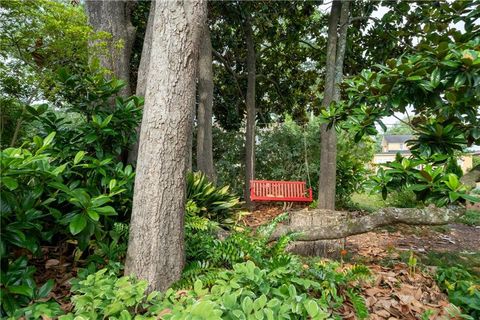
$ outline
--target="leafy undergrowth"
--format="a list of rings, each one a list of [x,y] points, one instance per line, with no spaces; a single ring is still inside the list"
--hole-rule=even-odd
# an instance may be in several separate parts
[[[465,214],[458,219],[458,222],[461,223],[471,226],[480,226],[480,211],[478,210],[467,210]]]
[[[132,319],[135,315],[135,319],[315,319],[342,319],[346,313],[355,314],[360,319],[365,319],[368,314],[364,300],[358,293],[354,284],[370,276],[367,268],[359,266],[340,267],[338,263],[328,262],[319,262],[309,266],[303,265],[298,261],[291,261],[288,266],[271,269],[261,269],[251,261],[235,264],[232,270],[220,271],[213,285],[207,286],[197,279],[193,285],[184,289],[169,289],[164,293],[154,292],[146,295],[147,282],[130,277],[118,277],[118,270],[105,268],[80,280],[72,281],[72,310],[67,315],[53,299],[47,301],[43,300],[17,311],[10,319],[26,318],[51,317],[59,316],[59,320],[76,319]]]

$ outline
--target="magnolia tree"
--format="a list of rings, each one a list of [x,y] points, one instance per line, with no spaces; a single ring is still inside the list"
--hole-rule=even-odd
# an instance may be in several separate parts
[[[359,141],[363,136],[377,134],[376,124],[387,130],[381,119],[401,113],[407,114],[407,125],[411,127],[415,138],[408,142],[411,148],[412,155],[409,159],[398,156],[396,161],[389,164],[370,180],[373,190],[381,193],[385,198],[392,190],[407,189],[414,191],[418,200],[429,206],[425,208],[385,208],[367,216],[351,218],[348,213],[330,210],[316,210],[293,214],[288,224],[279,226],[273,238],[289,232],[302,232],[298,239],[308,241],[324,239],[336,239],[368,231],[380,226],[398,223],[436,225],[448,223],[464,213],[464,208],[461,204],[468,200],[476,203],[480,200],[469,193],[469,187],[462,183],[456,160],[459,152],[474,144],[480,144],[480,71],[480,27],[474,23],[476,18],[471,3],[455,3],[453,10],[445,9],[444,23],[422,40],[416,48],[416,52],[399,58],[387,60],[384,64],[362,71],[360,75],[347,79],[345,83],[346,100],[332,103],[321,114],[330,128],[345,129],[356,135],[354,140]],[[464,22],[465,32],[457,31],[454,26],[460,20]],[[414,114],[407,113],[407,106],[413,107]]]

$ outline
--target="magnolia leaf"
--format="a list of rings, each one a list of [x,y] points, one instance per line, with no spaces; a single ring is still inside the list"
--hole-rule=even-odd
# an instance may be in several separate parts
[[[72,235],[76,235],[85,229],[86,225],[87,225],[87,221],[84,215],[80,214],[77,214],[72,220],[69,225],[69,228]]]
[[[74,160],[74,164],[78,164],[83,158],[85,156],[85,152],[83,151],[79,151],[75,156]]]
[[[45,146],[50,145],[54,138],[56,134],[56,132],[51,132],[43,141],[43,146]]]

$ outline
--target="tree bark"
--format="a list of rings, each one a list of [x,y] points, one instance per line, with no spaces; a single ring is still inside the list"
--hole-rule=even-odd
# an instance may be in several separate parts
[[[334,209],[335,205],[336,169],[336,136],[334,126],[330,130],[325,123],[321,128],[321,148],[320,167],[319,182],[318,207],[324,209]],[[335,95],[336,66],[337,46],[338,38],[337,27],[339,23],[341,8],[341,1],[335,0],[332,4],[329,20],[327,47],[326,74],[325,79],[324,97],[322,103],[322,108],[328,108],[334,99]]]
[[[255,96],[256,74],[256,57],[252,26],[249,17],[247,16],[244,21],[244,29],[247,48],[247,69],[248,75],[247,82],[246,105],[247,114],[246,125],[245,159],[245,189],[244,194],[246,203],[249,208],[252,204],[250,198],[250,180],[253,180],[255,175],[255,123],[256,115]]]
[[[209,180],[215,182],[216,178],[213,161],[212,138],[212,120],[213,92],[214,88],[213,79],[212,52],[212,47],[209,28],[207,23],[203,26],[202,39],[199,50],[198,93],[197,128],[197,169],[205,174]]]
[[[337,101],[341,100],[341,83],[343,79],[343,70],[344,60],[346,49],[346,45],[347,33],[349,25],[349,9],[350,1],[345,0],[342,1],[340,17],[339,24],[340,25],[338,33],[337,42],[336,56],[335,67],[335,77],[334,90],[333,101]]]
[[[124,96],[131,96],[130,71],[130,59],[135,33],[135,28],[131,22],[131,10],[135,2],[118,0],[116,1],[86,0],[85,4],[88,21],[95,31],[101,31],[110,33],[112,37],[108,40],[106,53],[99,56],[100,63],[105,68],[111,71],[116,78],[123,80],[126,84],[119,93]],[[121,47],[117,46],[120,42]]]
[[[148,73],[150,60],[150,56],[152,44],[152,38],[154,18],[155,8],[153,1],[150,6],[150,10],[143,44],[141,57],[139,66],[137,79],[136,90],[135,95],[141,97],[145,97],[146,87],[148,77]],[[137,139],[136,143],[131,146],[128,153],[128,157],[127,162],[131,164],[136,165],[138,154],[140,132],[141,128],[141,124],[136,128]]]
[[[413,208],[383,208],[373,213],[358,217],[353,216],[348,212],[320,209],[298,211],[290,214],[289,224],[279,224],[271,236],[271,240],[277,240],[280,236],[294,232],[300,234],[294,240],[303,241],[313,241],[334,239],[338,239],[371,231],[379,227],[401,223],[412,225],[439,225],[448,224],[465,213],[465,208],[461,207],[439,208],[432,206],[423,209]]]
[[[195,83],[198,58],[198,47],[201,28],[206,18],[206,1],[156,1],[155,5],[154,28],[149,66],[146,94],[136,174],[129,242],[125,267],[125,274],[133,274],[149,282],[149,290],[164,290],[180,278],[184,262],[184,219],[186,162],[188,151],[188,138],[192,131],[193,107],[195,100]]]
[[[145,97],[148,74],[149,68],[152,43],[153,28],[155,12],[155,2],[151,2],[150,9],[142,48],[142,52],[138,72],[137,81],[135,94],[141,97]]]

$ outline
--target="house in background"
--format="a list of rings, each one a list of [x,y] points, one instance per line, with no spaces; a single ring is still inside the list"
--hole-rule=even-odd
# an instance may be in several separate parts
[[[413,139],[415,137],[412,135],[388,135],[388,134],[383,137],[381,145],[382,147],[382,151],[375,154],[373,160],[374,170],[377,170],[379,166],[385,163],[394,161],[398,152],[404,157],[409,157],[411,154],[409,147],[406,143],[409,140]],[[473,166],[473,160],[471,154],[467,154],[458,158],[457,161],[458,164],[461,168],[464,173],[468,172]]]
[[[406,141],[413,139],[413,135],[384,135],[381,145],[382,149],[380,153],[375,154],[374,157],[373,162],[376,167],[381,164],[394,161],[397,153],[399,153],[404,157],[410,157],[411,153],[408,146],[407,147]]]

